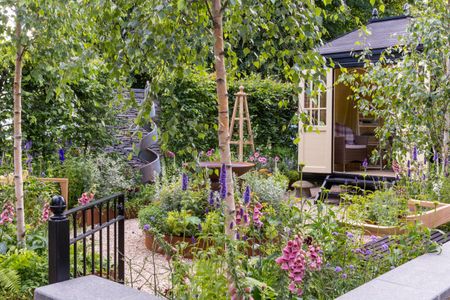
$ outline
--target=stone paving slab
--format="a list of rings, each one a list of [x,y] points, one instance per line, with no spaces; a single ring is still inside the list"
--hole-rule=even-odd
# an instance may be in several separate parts
[[[395,269],[390,271],[361,286],[338,298],[340,300],[350,300],[363,299],[370,300],[374,299],[393,300],[420,300],[446,300],[450,298],[450,243],[447,243],[442,246],[442,254],[425,254]]]
[[[92,275],[82,277],[62,282],[41,287],[35,290],[34,296],[34,300],[160,300],[161,298],[127,287],[121,284]]]

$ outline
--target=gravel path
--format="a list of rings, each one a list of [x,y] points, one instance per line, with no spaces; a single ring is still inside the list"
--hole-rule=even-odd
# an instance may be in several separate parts
[[[125,279],[128,286],[154,294],[165,294],[166,290],[170,288],[170,267],[169,263],[163,255],[156,253],[147,249],[145,245],[145,236],[143,232],[139,227],[137,219],[125,220]],[[108,255],[107,250],[106,228],[102,230],[103,241],[102,239],[102,249],[104,264]],[[99,233],[96,233],[95,242],[96,253],[100,252],[99,241]],[[111,228],[110,243],[111,250],[110,255],[111,259],[112,251],[114,242],[112,229]],[[87,242],[88,253],[91,249],[89,238]]]
[[[163,255],[151,251],[146,248],[144,242],[145,237],[143,231],[139,228],[137,219],[125,220],[125,255],[126,259],[125,271],[126,281],[129,286],[155,294],[155,291],[163,292],[170,287],[170,273],[169,264]]]

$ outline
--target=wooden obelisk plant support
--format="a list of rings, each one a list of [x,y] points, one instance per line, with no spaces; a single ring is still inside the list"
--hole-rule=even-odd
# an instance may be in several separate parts
[[[230,141],[230,144],[234,144],[238,145],[238,156],[239,162],[243,162],[244,152],[244,146],[247,145],[251,146],[252,151],[255,152],[254,141],[249,112],[247,99],[247,95],[244,91],[244,87],[240,85],[240,91],[235,94],[236,98],[232,115],[231,120],[230,129],[231,133],[230,136],[232,139],[236,119],[238,123],[239,140],[235,141]],[[248,140],[245,140],[244,135],[244,122],[245,120],[248,134]],[[238,109],[239,116],[237,119],[236,115]]]

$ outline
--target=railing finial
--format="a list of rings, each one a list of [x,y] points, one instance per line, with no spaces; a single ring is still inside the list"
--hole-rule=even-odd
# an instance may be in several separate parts
[[[53,214],[54,215],[50,218],[55,220],[57,219],[61,219],[65,217],[64,216],[63,214],[66,208],[66,203],[63,197],[58,195],[57,196],[53,196],[50,204],[50,208]]]

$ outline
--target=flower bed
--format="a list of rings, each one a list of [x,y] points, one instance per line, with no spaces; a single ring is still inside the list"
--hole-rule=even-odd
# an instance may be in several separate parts
[[[450,222],[450,204],[427,201],[422,201],[410,199],[407,204],[409,212],[406,216],[398,218],[399,224],[390,226],[374,224],[369,222],[364,222],[344,221],[342,223],[348,226],[361,228],[366,234],[382,236],[387,235],[396,235],[406,233],[406,228],[401,224],[415,223],[430,228],[435,228],[446,223]]]

